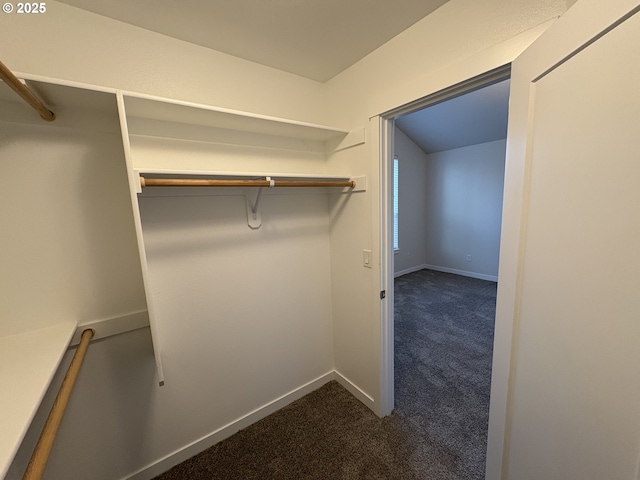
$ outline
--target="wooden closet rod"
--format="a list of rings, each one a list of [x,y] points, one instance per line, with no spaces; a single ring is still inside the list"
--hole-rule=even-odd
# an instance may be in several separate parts
[[[95,332],[93,329],[85,329],[82,334],[80,342],[78,346],[54,403],[22,480],[39,480],[42,478],[47,461],[64,414],[85,356],[90,342]]]
[[[158,186],[203,186],[230,187],[327,187],[342,187],[355,188],[356,182],[352,181],[303,180],[232,180],[210,179],[181,179],[159,178],[150,178],[140,177],[140,182],[142,187]]]
[[[26,85],[25,85],[0,61],[0,78],[29,104],[33,108],[39,113],[40,117],[47,121],[52,121],[56,119],[55,114],[48,109],[29,89]]]

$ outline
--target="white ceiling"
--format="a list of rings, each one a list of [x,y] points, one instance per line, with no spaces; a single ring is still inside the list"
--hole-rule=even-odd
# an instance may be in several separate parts
[[[506,138],[510,81],[506,80],[426,108],[396,119],[396,125],[423,150],[427,153],[431,153],[453,149]]]
[[[63,3],[192,43],[315,80],[325,82],[344,70],[448,1],[442,0],[179,0],[58,0]]]

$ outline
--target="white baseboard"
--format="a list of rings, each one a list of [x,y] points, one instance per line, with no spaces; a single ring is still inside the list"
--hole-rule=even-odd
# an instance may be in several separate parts
[[[312,381],[249,413],[237,419],[209,434],[151,464],[128,476],[124,480],[150,480],[173,467],[256,422],[281,409],[296,400],[319,388],[332,380],[336,380],[343,385],[343,381],[349,384],[350,388],[345,387],[351,392],[351,387],[366,398],[370,398],[356,387],[334,371],[331,371]]]
[[[426,269],[438,271],[446,273],[450,273],[473,278],[490,281],[496,282],[498,281],[498,277],[494,275],[490,275],[474,272],[433,265],[423,264],[424,265],[417,266],[398,272],[394,274],[394,278],[421,270]]]
[[[427,267],[423,264],[419,265],[408,268],[394,273],[394,278],[421,270],[426,268]]]
[[[149,326],[149,319],[147,310],[141,311],[121,316],[79,324],[70,343],[70,347],[79,344],[82,332],[87,329],[92,328],[95,332],[92,340],[96,340],[102,338],[128,332]]]
[[[366,406],[375,412],[375,403],[374,399],[359,388],[352,382],[340,373],[338,371],[334,371],[334,379],[355,397],[359,400]]]
[[[432,265],[425,264],[423,267],[427,269],[460,275],[478,279],[496,282],[498,281],[498,277],[494,275],[489,275],[475,272],[467,271]]]

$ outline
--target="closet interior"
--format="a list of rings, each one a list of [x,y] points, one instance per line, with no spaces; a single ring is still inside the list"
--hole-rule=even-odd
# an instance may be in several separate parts
[[[94,329],[94,340],[150,326],[158,384],[172,395],[196,389],[199,393],[187,404],[202,411],[203,436],[215,425],[225,426],[278,397],[279,392],[291,391],[333,371],[333,346],[330,231],[333,214],[329,200],[333,195],[348,198],[366,190],[366,177],[359,172],[336,174],[327,160],[337,151],[364,144],[364,130],[348,132],[335,128],[50,79],[28,78],[25,83],[55,114],[55,121],[45,121],[0,81],[0,196],[3,246],[0,297],[4,308],[0,331],[0,379],[17,393],[4,398],[0,414],[4,432],[0,441],[0,476],[6,472],[68,347],[77,344],[83,330]],[[205,405],[215,397],[215,409]]]

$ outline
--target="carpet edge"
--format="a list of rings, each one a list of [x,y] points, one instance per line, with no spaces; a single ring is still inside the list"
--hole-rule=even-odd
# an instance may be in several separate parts
[[[319,388],[333,380],[338,380],[336,370],[332,370],[315,379],[279,397],[206,435],[195,441],[169,454],[133,473],[122,480],[150,480],[177,465],[256,422],[279,410]]]

